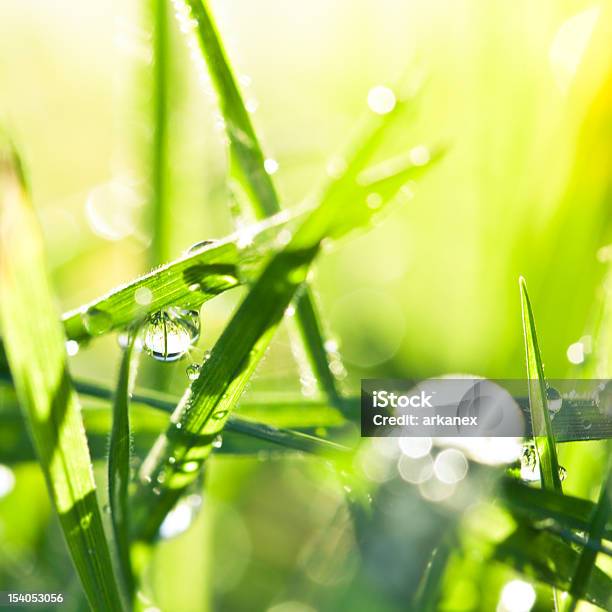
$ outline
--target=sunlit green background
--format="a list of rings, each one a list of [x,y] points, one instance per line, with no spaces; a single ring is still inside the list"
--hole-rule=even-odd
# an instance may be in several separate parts
[[[362,377],[417,377],[453,373],[515,378],[525,374],[517,277],[528,279],[548,377],[589,375],[589,334],[599,313],[610,237],[612,102],[612,13],[608,4],[579,1],[373,0],[291,2],[280,0],[217,0],[211,5],[268,158],[279,162],[274,178],[286,207],[299,204],[324,177],[368,110],[368,91],[379,84],[405,91],[422,82],[413,120],[395,132],[387,144],[390,155],[421,144],[446,146],[446,157],[413,188],[416,198],[387,214],[371,231],[337,245],[319,259],[314,280],[329,331],[338,340],[349,374],[344,387],[354,394]],[[151,268],[148,170],[151,128],[150,24],[140,0],[5,0],[0,3],[0,117],[12,130],[26,157],[35,203],[44,227],[51,270],[63,311],[75,307]],[[222,458],[211,461],[203,514],[187,535],[161,544],[150,576],[162,609],[186,611],[203,609],[256,610],[279,606],[274,612],[305,612],[326,605],[354,579],[357,561],[346,563],[339,575],[308,566],[308,553],[326,535],[355,555],[350,535],[327,527],[342,500],[341,488],[326,467],[303,460],[258,461]],[[232,232],[225,178],[225,154],[210,86],[171,18],[168,186],[172,220],[166,229],[172,258],[195,242]],[[0,588],[57,589],[78,593],[56,525],[49,521],[48,501],[36,467],[24,465],[16,469],[16,489],[0,501]],[[250,391],[299,391],[300,385],[285,329],[280,332]],[[453,610],[495,609],[502,584],[464,570],[463,580],[454,580]],[[600,473],[598,445],[561,451],[569,471],[565,490],[589,497]],[[119,348],[111,337],[80,351],[71,364],[75,374],[111,382],[115,377]],[[213,299],[202,310],[204,333],[193,359],[213,344],[240,294]],[[164,385],[177,394],[187,383],[184,360],[175,365],[146,364],[140,383],[144,386]],[[354,609],[395,609],[375,584],[365,584],[355,597]],[[571,365],[566,349],[578,341],[587,350],[582,364]],[[383,550],[379,564],[391,573]]]

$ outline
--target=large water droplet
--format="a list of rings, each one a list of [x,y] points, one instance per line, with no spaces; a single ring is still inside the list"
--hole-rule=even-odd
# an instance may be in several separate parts
[[[559,391],[552,387],[547,388],[547,397],[548,409],[552,417],[553,417],[561,410],[563,402],[562,397]]]
[[[174,509],[167,514],[159,530],[159,535],[161,539],[167,539],[175,537],[184,532],[191,526],[198,514],[202,505],[202,495],[193,494],[178,502]]]
[[[567,471],[565,467],[561,466],[559,466],[559,477],[560,481],[564,481],[566,479],[567,475]]]
[[[222,447],[222,442],[223,442],[221,434],[218,434],[214,439],[212,443],[212,446],[217,449]]]
[[[146,352],[157,360],[167,362],[175,361],[181,358],[199,338],[200,330],[200,319],[199,312],[177,308],[170,308],[153,314],[148,318],[144,333],[144,348]]]

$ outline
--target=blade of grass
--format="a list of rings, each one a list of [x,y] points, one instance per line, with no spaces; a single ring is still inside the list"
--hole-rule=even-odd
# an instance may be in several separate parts
[[[104,534],[90,458],[78,401],[68,372],[65,342],[46,273],[42,241],[38,224],[25,187],[18,159],[11,146],[3,140],[0,147],[0,322],[8,359],[19,400],[25,415],[53,503],[56,509],[73,562],[92,610],[123,610],[119,587],[113,573],[110,552]]]
[[[439,600],[443,585],[444,574],[455,543],[453,534],[447,534],[442,541],[432,552],[430,559],[424,572],[413,602],[413,609],[422,612],[433,612],[439,609]]]
[[[249,229],[248,237],[244,232],[234,234],[224,239],[213,242],[124,285],[89,303],[64,315],[63,320],[68,338],[78,341],[82,341],[129,326],[135,319],[169,306],[178,306],[195,309],[200,307],[205,301],[254,277],[277,246],[275,240],[279,231],[290,223],[291,217],[282,214]],[[144,292],[148,299],[138,298]]]
[[[152,0],[153,42],[153,56],[152,93],[153,135],[150,182],[151,191],[152,234],[151,253],[152,265],[159,265],[170,260],[170,243],[169,229],[171,225],[171,213],[170,204],[166,196],[167,160],[168,156],[168,82],[170,75],[168,68],[168,56],[169,50],[167,0]]]
[[[500,483],[499,493],[501,503],[517,518],[526,518],[532,521],[537,522],[552,520],[556,524],[567,529],[586,531],[590,532],[590,524],[589,519],[593,515],[594,505],[591,501],[543,489],[537,489],[521,483],[513,478],[503,478]],[[608,522],[604,534],[605,539],[612,540],[612,523]]]
[[[344,447],[338,449],[338,445],[326,439],[285,429],[273,427],[269,425],[232,417],[225,428],[222,447],[215,448],[215,454],[254,456],[305,453],[329,456],[349,451]],[[35,461],[36,457],[26,430],[22,416],[18,413],[1,410],[0,415],[0,462],[7,465]],[[141,456],[148,452],[158,436],[165,429],[167,422],[167,412],[153,410],[148,406],[131,401],[130,422],[134,454]],[[85,403],[82,410],[91,455],[94,460],[105,460],[108,456],[108,432],[112,425],[111,414],[107,406],[91,405]]]
[[[198,0],[188,0],[184,5],[177,1],[184,9],[176,13],[184,23],[189,24],[195,19],[199,44],[217,94],[226,129],[228,140],[230,182],[232,193],[240,210],[252,209],[256,218],[261,219],[280,212],[280,205],[272,179],[265,169],[265,159],[224,49],[206,1]],[[342,409],[343,405],[334,375],[331,370],[322,327],[313,295],[308,287],[304,287],[296,300],[296,321],[300,335],[306,349],[309,364],[313,371],[318,384],[333,404]]]
[[[109,501],[112,525],[121,575],[130,601],[134,595],[134,578],[130,558],[129,517],[128,488],[130,479],[131,449],[130,416],[129,417],[130,399],[136,373],[138,353],[134,351],[134,344],[137,331],[132,331],[129,335],[127,345],[123,352],[116,391],[112,411],[112,425],[110,437],[108,460],[108,479]]]
[[[540,475],[543,488],[550,489],[560,492],[562,491],[555,441],[552,428],[548,406],[546,384],[533,314],[528,294],[525,280],[521,277],[519,281],[521,296],[522,314],[528,378],[530,407],[533,433],[540,464]]]
[[[497,546],[494,552],[494,558],[510,566],[531,578],[543,582],[563,591],[569,591],[573,574],[578,562],[579,554],[570,544],[565,542],[558,537],[545,531],[537,530],[524,526],[519,526],[512,534]],[[612,581],[609,576],[596,566],[592,572],[587,588],[584,594],[584,599],[607,610],[612,593]]]
[[[269,344],[286,308],[306,278],[310,265],[318,253],[323,240],[331,236],[338,238],[353,228],[350,222],[352,218],[356,227],[364,223],[373,212],[364,201],[350,201],[351,206],[341,197],[342,192],[355,195],[354,183],[351,179],[345,189],[340,189],[336,183],[331,190],[335,197],[323,197],[320,205],[307,215],[286,247],[273,257],[238,308],[213,349],[209,358],[203,364],[198,378],[190,385],[173,414],[169,428],[159,439],[142,465],[137,500],[139,519],[135,522],[137,537],[147,540],[154,537],[164,517],[173,506],[187,485],[193,481],[202,462],[211,453],[211,443],[222,429]]]
[[[612,479],[612,455],[609,454],[605,478],[602,485],[598,501],[596,505],[589,525],[587,542],[582,551],[569,590],[571,598],[567,607],[570,612],[574,612],[580,600],[585,598],[588,589],[589,581],[594,569],[597,556],[597,548],[605,534],[611,511]],[[608,442],[608,453],[611,448],[610,442]]]

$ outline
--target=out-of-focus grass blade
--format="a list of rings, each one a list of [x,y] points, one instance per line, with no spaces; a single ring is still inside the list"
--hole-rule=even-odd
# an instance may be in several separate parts
[[[518,571],[533,579],[543,582],[564,591],[568,591],[579,559],[579,554],[570,544],[547,532],[533,529],[526,526],[519,526],[513,533],[496,547],[494,554],[495,559],[509,565]],[[612,581],[608,575],[598,568],[594,567],[584,594],[584,599],[605,609],[609,609],[610,598],[612,594]]]
[[[606,476],[602,484],[598,501],[589,524],[587,544],[582,551],[571,584],[570,590],[571,599],[567,608],[570,612],[574,612],[579,601],[584,598],[587,592],[590,578],[593,572],[597,555],[597,546],[606,535],[606,528],[610,518],[611,509],[612,481],[612,456],[609,455]],[[608,442],[608,453],[612,445]]]
[[[519,281],[521,296],[522,314],[528,376],[530,407],[533,433],[540,464],[540,475],[543,488],[562,491],[555,441],[552,429],[548,407],[546,384],[536,331],[534,318],[527,290],[525,279],[521,277]]]
[[[591,501],[558,493],[550,490],[538,489],[525,485],[513,478],[503,478],[500,483],[499,495],[501,503],[517,518],[525,518],[535,522],[540,521],[551,521],[562,528],[590,532],[590,518],[593,514],[595,506]],[[604,533],[604,539],[612,539],[612,523],[608,521]]]
[[[169,261],[170,251],[171,206],[166,191],[168,148],[168,89],[171,76],[169,69],[169,58],[168,15],[169,3],[165,0],[153,0],[149,3],[153,35],[152,96],[152,124],[153,128],[150,173],[152,228],[151,259],[154,266]]]
[[[246,281],[256,275],[275,248],[275,239],[282,228],[287,226],[290,220],[283,214],[250,228],[248,234],[244,231],[206,245],[119,288],[63,316],[67,336],[72,340],[80,341],[126,327],[139,317],[169,306],[179,306],[195,309],[211,298]]]
[[[8,359],[20,403],[25,414],[52,500],[58,514],[71,556],[92,610],[123,610],[120,593],[113,571],[109,549],[104,534],[88,447],[77,397],[68,372],[65,342],[46,273],[41,234],[24,183],[18,160],[11,146],[2,140],[0,148],[0,322]]]
[[[139,519],[136,523],[137,535],[144,539],[153,538],[163,518],[172,507],[186,486],[194,480],[201,462],[210,454],[212,442],[222,429],[269,344],[286,308],[306,278],[310,265],[320,250],[321,242],[328,237],[338,238],[350,230],[366,222],[374,212],[365,202],[347,201],[337,196],[342,193],[354,193],[354,180],[344,191],[335,184],[330,189],[334,197],[322,197],[322,203],[306,216],[286,247],[274,256],[239,307],[214,347],[209,358],[202,366],[199,377],[192,383],[177,406],[165,435],[161,436],[141,468],[138,501]]]
[[[439,600],[443,585],[444,573],[449,559],[452,552],[452,539],[448,534],[439,545],[433,550],[429,561],[426,567],[413,602],[413,609],[422,612],[433,612],[439,609]]]
[[[333,456],[337,453],[343,453],[348,450],[326,439],[264,424],[232,417],[225,428],[222,445],[214,450],[216,455],[262,456],[293,455],[301,453],[314,453],[318,455]],[[6,465],[35,461],[36,457],[22,417],[19,413],[2,410],[0,414],[0,462]],[[150,406],[132,401],[130,411],[130,420],[133,454],[141,456],[148,452],[158,436],[167,427],[167,411],[151,410]],[[112,425],[111,412],[107,406],[91,405],[85,403],[82,410],[91,455],[94,460],[106,460],[108,456],[108,432]],[[13,405],[17,409],[17,401]],[[175,408],[175,401],[171,407]]]
[[[112,425],[110,437],[108,460],[108,483],[111,520],[122,578],[129,598],[133,599],[134,589],[134,580],[130,558],[130,550],[128,488],[130,479],[131,449],[130,417],[129,412],[131,395],[136,373],[138,353],[133,350],[136,334],[133,330],[129,333],[127,345],[123,352],[112,412]]]

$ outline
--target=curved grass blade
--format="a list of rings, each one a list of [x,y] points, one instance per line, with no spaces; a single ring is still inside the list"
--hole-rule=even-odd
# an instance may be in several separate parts
[[[559,467],[547,399],[546,385],[533,314],[527,291],[525,279],[521,277],[519,281],[521,296],[523,326],[526,356],[530,406],[533,435],[540,463],[540,475],[543,488],[561,492],[562,488],[559,472]]]
[[[596,505],[589,525],[587,542],[582,551],[569,590],[571,599],[567,609],[572,612],[576,609],[579,600],[584,599],[588,590],[589,582],[594,569],[597,556],[597,549],[602,539],[606,534],[606,527],[609,521],[611,512],[612,478],[612,456],[609,455],[606,476],[602,485],[598,501]],[[611,446],[608,441],[608,452]]]
[[[136,332],[132,331],[129,335],[127,345],[123,352],[116,391],[112,411],[112,425],[110,437],[108,460],[108,482],[111,519],[121,574],[128,597],[132,601],[134,594],[134,579],[130,557],[129,518],[128,489],[130,478],[131,440],[129,411],[131,394],[135,379],[138,355],[134,350]]]
[[[26,190],[18,159],[10,145],[0,141],[0,322],[8,359],[19,401],[25,415],[52,501],[56,509],[73,562],[92,609],[103,611],[124,609],[113,571],[109,549],[104,534],[90,458],[78,400],[68,372],[64,337],[55,310],[55,305],[46,271],[40,230]]]
[[[306,216],[287,246],[272,258],[239,307],[212,350],[210,357],[202,366],[199,377],[189,387],[172,415],[170,427],[158,440],[141,469],[138,502],[139,519],[136,523],[137,537],[147,540],[154,537],[164,516],[169,512],[187,485],[193,481],[201,464],[211,452],[211,443],[221,431],[270,342],[285,310],[306,278],[310,265],[319,252],[322,240],[331,236],[337,238],[363,223],[369,218],[364,212],[374,213],[365,202],[346,207],[347,201],[336,196],[343,191],[335,188],[333,198],[323,198],[322,203]],[[352,180],[346,192],[354,193]]]

